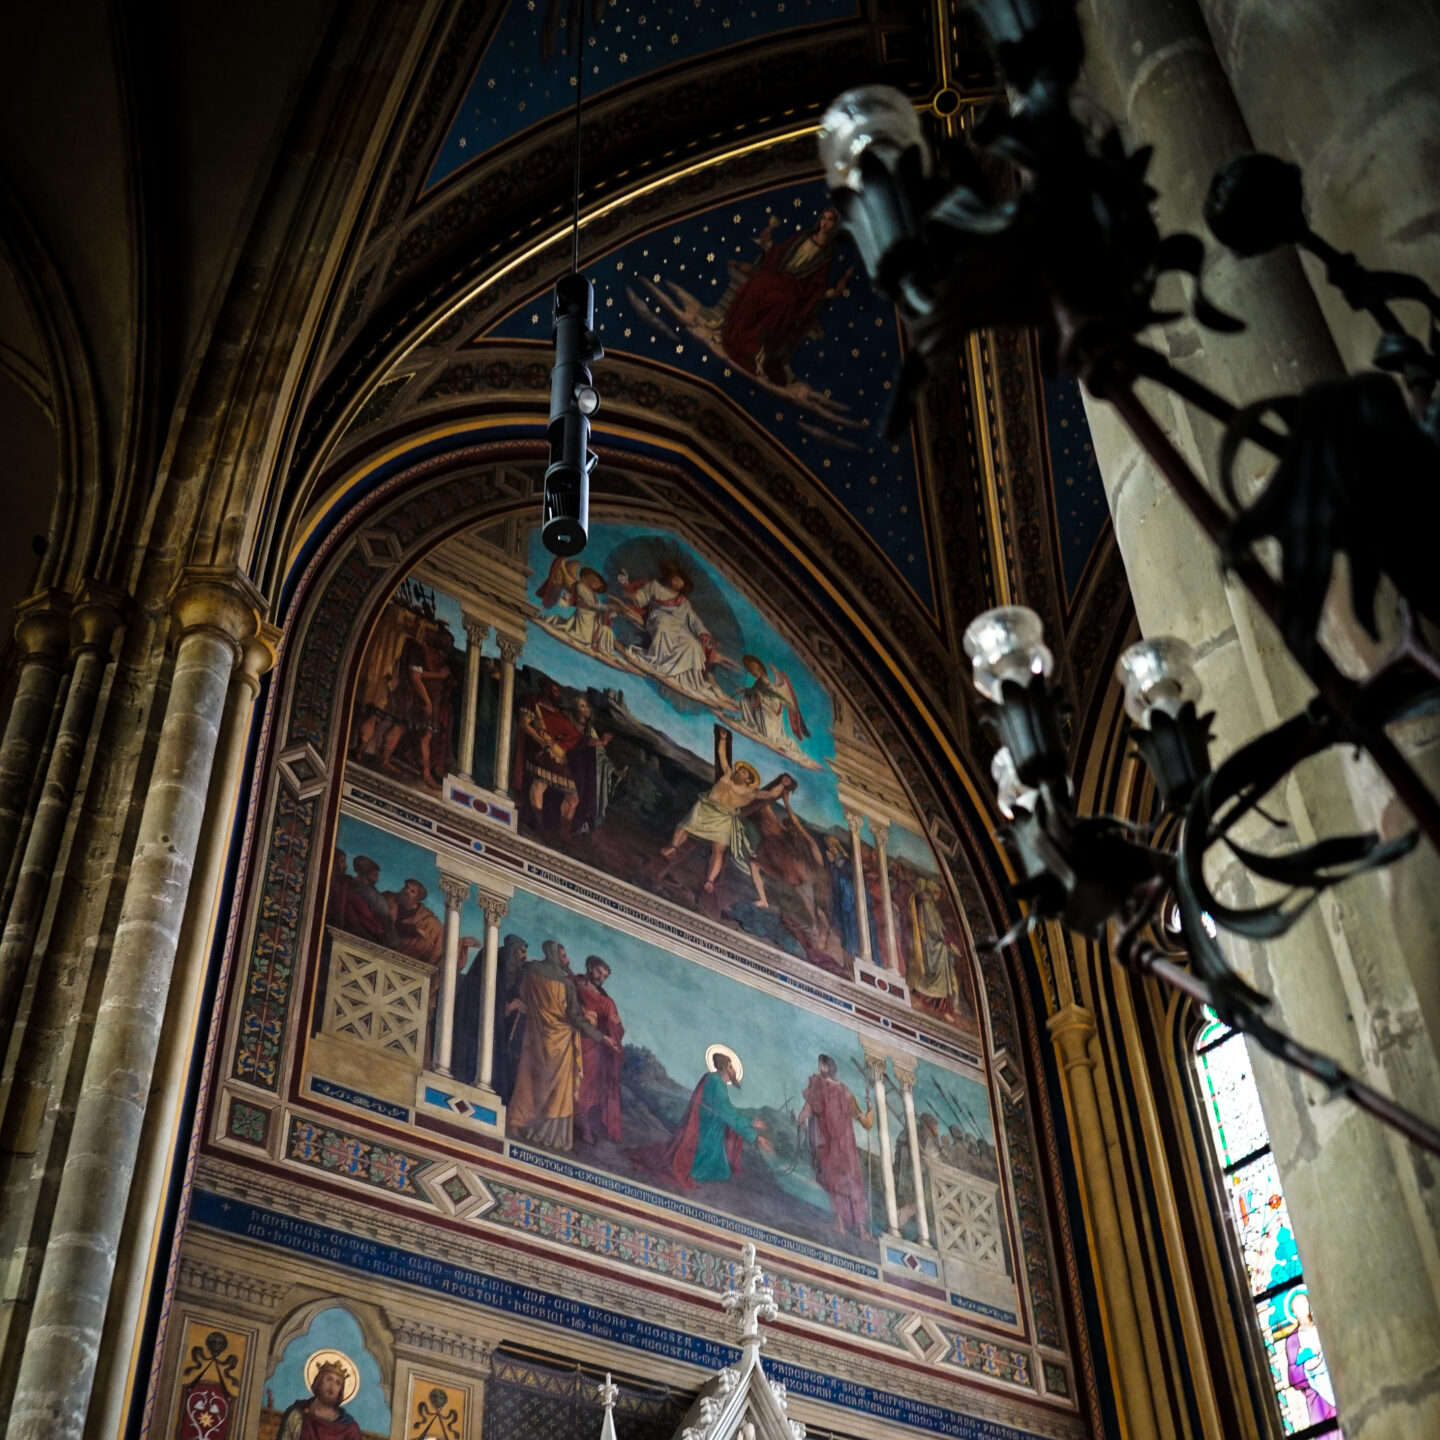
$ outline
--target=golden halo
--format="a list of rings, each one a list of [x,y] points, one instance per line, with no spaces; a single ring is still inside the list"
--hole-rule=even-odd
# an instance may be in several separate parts
[[[344,1405],[356,1395],[360,1386],[358,1368],[347,1354],[333,1349],[324,1349],[313,1353],[306,1361],[304,1369],[304,1377],[307,1388],[312,1388],[316,1376],[322,1366],[328,1363],[343,1366],[348,1378],[340,1399],[340,1404]]]
[[[716,1071],[715,1057],[722,1055],[728,1058],[734,1073],[737,1086],[743,1079],[743,1065],[738,1056],[731,1048],[723,1044],[715,1043],[707,1047],[705,1057],[707,1069],[712,1072]]]
[[[739,761],[733,766],[733,770],[737,775],[743,772],[749,776],[751,785],[759,785],[760,777],[755,767],[744,761]]]

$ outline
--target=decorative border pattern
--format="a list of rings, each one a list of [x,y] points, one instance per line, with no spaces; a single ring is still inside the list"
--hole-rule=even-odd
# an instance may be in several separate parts
[[[287,1158],[324,1171],[358,1180],[368,1185],[429,1204],[433,1203],[416,1182],[419,1175],[433,1163],[427,1158],[297,1116],[291,1118],[286,1149]]]

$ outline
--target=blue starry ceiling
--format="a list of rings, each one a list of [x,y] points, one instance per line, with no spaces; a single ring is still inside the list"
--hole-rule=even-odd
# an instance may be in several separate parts
[[[1067,598],[1074,598],[1089,558],[1110,516],[1078,381],[1066,375],[1044,381],[1044,409],[1054,491],[1055,512]]]
[[[873,291],[851,247],[837,240],[822,181],[776,188],[663,226],[585,265],[596,292],[596,329],[607,353],[633,356],[704,380],[741,407],[800,462],[865,529],[921,602],[934,612],[934,589],[913,439],[891,444],[882,435],[901,355],[899,323],[893,307]],[[551,343],[551,293],[547,289],[493,327],[486,337]],[[603,394],[603,361],[595,376]]]
[[[856,0],[647,0],[509,0],[426,180],[429,189],[484,153],[573,105],[575,80],[574,45],[583,17],[585,62],[584,89],[587,100],[607,90],[665,68],[750,41],[858,15]]]

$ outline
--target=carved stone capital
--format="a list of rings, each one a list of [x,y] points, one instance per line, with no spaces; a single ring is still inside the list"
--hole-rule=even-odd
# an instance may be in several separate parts
[[[257,632],[243,643],[241,662],[236,676],[250,686],[253,692],[258,693],[260,678],[272,669],[276,661],[283,632],[277,627],[265,621],[261,621]]]
[[[858,836],[866,821],[866,817],[861,813],[850,809],[846,809],[842,812],[848,828],[853,836]]]
[[[501,897],[480,893],[479,900],[484,913],[487,926],[497,926],[508,916],[508,901]]]
[[[497,641],[498,648],[503,663],[512,666],[516,664],[524,648],[524,639],[507,636],[498,636]]]
[[[484,643],[490,632],[491,627],[488,623],[470,615],[462,613],[462,625],[469,645],[478,650]]]
[[[1090,1067],[1093,1063],[1089,1049],[1090,1038],[1096,1034],[1097,1029],[1094,1015],[1087,1008],[1071,1003],[1058,1011],[1047,1022],[1063,1067],[1067,1072],[1078,1067]]]
[[[124,621],[130,599],[124,592],[92,580],[83,585],[71,611],[71,638],[73,651],[78,654],[84,651],[108,652],[114,635]]]
[[[869,822],[871,831],[879,856],[883,859],[886,855],[891,827],[890,821],[885,820],[878,820],[872,817]]]
[[[179,638],[198,631],[209,632],[225,640],[234,649],[237,665],[242,663],[245,645],[259,634],[267,604],[263,596],[250,579],[236,568],[220,566],[193,566],[182,572],[171,594],[171,610]]]
[[[45,589],[26,598],[16,605],[15,635],[21,664],[36,663],[58,667],[69,653],[71,597],[56,589]]]
[[[445,898],[446,909],[458,909],[471,898],[472,882],[462,878],[442,873],[439,878],[440,888]]]
[[[897,1084],[902,1092],[912,1091],[916,1080],[917,1067],[915,1058],[910,1056],[891,1056],[891,1063]]]
[[[866,1070],[872,1082],[878,1085],[883,1085],[888,1082],[887,1056],[866,1052],[864,1060]]]

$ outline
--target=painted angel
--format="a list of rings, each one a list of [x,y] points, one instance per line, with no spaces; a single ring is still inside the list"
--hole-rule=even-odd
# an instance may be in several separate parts
[[[543,607],[549,611],[562,604],[574,607],[568,616],[549,614],[541,617],[541,622],[554,632],[580,647],[606,657],[614,655],[615,644],[612,626],[612,607],[605,597],[609,587],[599,572],[572,559],[556,557],[548,575],[536,594]]]
[[[788,753],[798,753],[799,742],[809,736],[793,685],[785,672],[777,668],[772,672],[765,662],[753,654],[746,654],[742,660],[743,669],[752,677],[752,685],[736,695],[741,724],[774,749]]]

